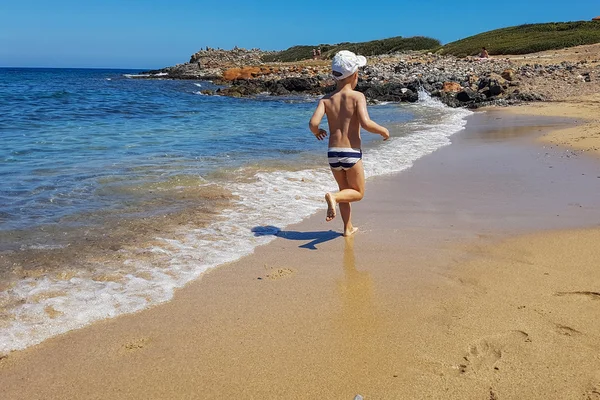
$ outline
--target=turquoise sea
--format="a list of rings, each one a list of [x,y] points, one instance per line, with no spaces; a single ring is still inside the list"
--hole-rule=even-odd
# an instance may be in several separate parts
[[[47,338],[98,320],[136,311],[170,299],[175,289],[198,277],[208,269],[239,258],[273,239],[271,235],[254,235],[253,229],[263,226],[286,227],[324,209],[323,192],[336,188],[326,163],[326,142],[317,141],[306,127],[317,100],[311,97],[260,97],[245,99],[201,95],[202,89],[215,89],[213,82],[135,79],[131,70],[0,68],[0,323],[0,353],[24,348]],[[403,171],[417,159],[451,142],[449,136],[463,128],[468,111],[446,108],[422,93],[420,102],[414,105],[384,104],[369,106],[370,117],[390,129],[392,139],[384,144],[377,135],[363,133],[365,171],[368,177]]]

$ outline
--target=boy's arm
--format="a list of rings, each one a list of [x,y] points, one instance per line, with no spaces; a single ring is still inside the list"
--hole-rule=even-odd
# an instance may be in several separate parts
[[[388,129],[378,124],[370,119],[367,109],[367,105],[365,96],[361,93],[357,93],[357,110],[360,124],[362,128],[372,133],[379,134],[386,140],[389,139],[390,135]]]
[[[323,140],[327,136],[327,132],[324,129],[318,128],[325,113],[325,106],[323,100],[319,100],[319,102],[309,122],[309,128],[318,140]]]

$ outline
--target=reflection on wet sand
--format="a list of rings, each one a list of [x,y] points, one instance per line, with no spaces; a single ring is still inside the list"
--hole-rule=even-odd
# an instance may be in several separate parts
[[[376,311],[374,306],[373,297],[373,283],[369,272],[358,270],[356,260],[354,249],[354,236],[346,237],[343,259],[344,278],[338,285],[341,301],[342,308],[340,320],[340,328],[343,332],[347,332],[352,335],[352,341],[359,340],[373,333],[377,327]]]

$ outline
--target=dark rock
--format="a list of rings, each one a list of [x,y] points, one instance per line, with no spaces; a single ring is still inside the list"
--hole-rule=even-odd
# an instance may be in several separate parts
[[[279,81],[284,88],[290,92],[305,92],[313,90],[319,86],[318,81],[313,78],[284,78]]]
[[[530,92],[520,93],[522,92],[516,93],[516,91],[512,93],[506,98],[509,100],[523,101],[527,102],[536,101],[544,101],[545,99],[542,95]]]
[[[484,98],[481,93],[476,92],[472,90],[469,88],[465,88],[464,90],[456,94],[456,99],[461,102],[466,103],[474,101],[483,100]]]
[[[362,83],[355,88],[357,90],[365,94],[366,97],[371,100],[399,102],[414,102],[418,101],[418,94],[414,91],[401,84],[392,83],[382,84],[376,84]]]
[[[504,89],[499,85],[491,85],[489,89],[489,95],[486,95],[487,98],[497,96],[503,93],[504,91]]]
[[[285,86],[278,82],[276,82],[270,89],[270,93],[277,96],[288,95],[290,94],[290,91],[285,88]]]
[[[457,108],[457,107],[461,107],[463,104],[456,98],[457,94],[452,92],[443,92],[439,91],[437,92],[439,95],[440,101],[450,107]]]

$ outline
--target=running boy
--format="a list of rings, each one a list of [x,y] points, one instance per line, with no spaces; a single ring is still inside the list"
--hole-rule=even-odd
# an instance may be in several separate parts
[[[327,131],[318,127],[322,119],[326,113],[330,132],[329,138],[328,161],[335,179],[339,187],[339,193],[326,193],[325,198],[328,207],[325,221],[330,221],[336,217],[336,205],[339,204],[340,213],[344,224],[344,236],[349,236],[355,233],[358,229],[351,224],[351,202],[359,201],[364,197],[365,181],[362,159],[360,127],[370,132],[382,135],[385,141],[390,137],[388,130],[371,120],[368,114],[365,96],[361,93],[354,90],[358,82],[358,69],[366,64],[366,58],[355,54],[349,51],[343,50],[336,54],[332,62],[332,73],[337,85],[336,90],[332,93],[325,96],[320,100],[314,113],[309,122],[309,128],[318,140],[323,140],[327,135]]]

